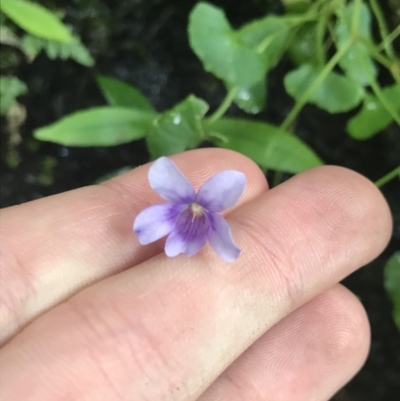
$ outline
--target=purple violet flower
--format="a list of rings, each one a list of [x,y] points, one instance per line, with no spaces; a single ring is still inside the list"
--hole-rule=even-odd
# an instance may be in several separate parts
[[[229,262],[233,261],[239,256],[240,250],[233,241],[230,228],[226,220],[218,213],[233,206],[238,200],[246,187],[246,178],[244,174],[238,171],[230,170],[221,171],[210,178],[201,186],[197,194],[189,182],[174,163],[168,157],[161,157],[155,161],[150,168],[148,177],[151,188],[170,203],[157,204],[149,207],[140,212],[134,222],[133,228],[141,244],[148,244],[168,235],[165,246],[166,255],[172,257],[182,253],[192,257],[205,245],[207,238],[213,248],[224,260]]]

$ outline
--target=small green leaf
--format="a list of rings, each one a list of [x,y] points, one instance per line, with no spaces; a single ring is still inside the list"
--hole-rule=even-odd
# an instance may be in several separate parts
[[[336,46],[339,50],[344,46],[349,37],[353,37],[353,42],[351,46],[338,63],[346,73],[346,75],[364,86],[368,85],[371,79],[376,77],[377,71],[375,64],[371,58],[367,47],[362,40],[371,41],[371,14],[367,5],[362,1],[357,24],[357,36],[354,36],[351,31],[355,12],[356,12],[356,2],[352,2],[344,7],[339,7],[338,17],[335,29]]]
[[[94,61],[90,54],[86,48],[77,37],[73,37],[72,41],[68,43],[65,43],[57,41],[43,39],[29,35],[25,35],[22,40],[23,47],[26,54],[28,54],[30,58],[34,59],[41,50],[45,50],[48,57],[52,59],[60,58],[64,60],[70,58],[83,65],[89,67],[94,66]]]
[[[384,286],[393,304],[393,317],[397,327],[400,332],[400,252],[395,252],[389,260],[385,266],[384,271]]]
[[[330,72],[326,78],[321,83],[311,95],[308,101],[331,113],[336,113],[348,111],[358,105],[364,96],[364,89],[355,81],[345,76],[340,75],[334,72]],[[319,68],[310,64],[302,64],[299,68],[290,72],[285,76],[284,83],[287,92],[297,100],[302,97],[304,93],[314,82],[318,77],[321,72]]]
[[[260,56],[253,50],[243,44],[232,29],[222,10],[207,3],[201,2],[195,6],[190,15],[189,30],[190,43],[193,50],[203,63],[205,69],[223,80],[228,86],[243,87],[249,87],[261,81],[265,73],[265,68]]]
[[[286,132],[280,131],[278,127],[270,124],[248,120],[229,118],[223,118],[214,122],[205,121],[205,128],[209,139],[219,146],[237,151],[247,156],[264,168],[269,168],[280,171],[295,173],[323,164],[321,160],[309,146],[303,142],[297,137]]]
[[[164,113],[154,120],[149,134],[147,137],[147,142],[149,150],[153,158],[156,158],[165,155],[169,155],[183,151],[187,149],[196,147],[204,137],[203,129],[201,121],[208,109],[208,104],[202,100],[191,95],[170,110]]]
[[[291,37],[288,47],[288,52],[291,58],[296,65],[312,63],[312,60],[316,58],[317,36],[316,33],[317,23],[313,22],[308,22],[303,24],[295,30],[295,33]]]
[[[355,139],[363,140],[371,137],[383,129],[392,122],[392,117],[376,96],[368,94],[366,95],[362,109],[352,118],[348,121],[347,128],[348,133]],[[382,89],[382,93],[395,110],[400,111],[400,84],[396,84]]]
[[[21,95],[26,93],[28,89],[27,88],[26,84],[17,78],[12,76],[10,77],[4,76],[0,76],[0,113],[1,115],[7,112],[7,111],[12,104],[15,103],[17,97]]]
[[[137,109],[145,111],[154,112],[154,108],[146,97],[138,90],[132,86],[122,81],[112,77],[102,76],[98,76],[97,81],[108,103],[113,106],[131,107]]]
[[[14,33],[11,29],[6,26],[2,25],[0,25],[0,44],[6,44],[6,45],[21,49],[22,47],[21,43],[20,38],[16,35]]]
[[[38,4],[24,0],[1,0],[0,7],[1,11],[5,14],[15,23],[30,34],[46,39],[59,41],[62,42],[68,42],[72,41],[72,37],[68,30],[58,18],[51,12]]]
[[[79,111],[63,118],[52,124],[35,130],[34,135],[36,139],[53,142],[66,146],[88,147],[93,146],[113,146],[139,139],[145,136],[155,116],[154,114],[120,107],[98,107],[92,109]]]
[[[261,82],[257,83],[253,85],[249,88],[244,87],[240,88],[236,88],[236,93],[234,101],[241,109],[249,113],[256,114],[263,110],[266,104],[267,93],[267,88],[266,77],[264,77]],[[232,88],[228,87],[228,91]]]
[[[264,18],[247,24],[238,30],[236,34],[241,43],[250,48],[260,55],[264,62],[265,63],[266,71],[275,66],[283,54],[287,47],[290,27],[286,21],[280,17],[274,16],[268,16]]]

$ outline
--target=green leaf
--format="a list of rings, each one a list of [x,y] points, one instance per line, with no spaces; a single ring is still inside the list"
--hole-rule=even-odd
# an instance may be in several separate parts
[[[393,317],[397,327],[400,332],[400,252],[395,252],[389,260],[385,266],[384,271],[384,286],[393,304]]]
[[[203,63],[205,69],[223,80],[228,86],[243,87],[249,87],[261,81],[265,73],[265,67],[261,58],[256,52],[243,44],[232,29],[222,10],[207,3],[201,2],[195,6],[190,15],[189,29],[189,37],[191,46],[193,50]]]
[[[21,49],[22,47],[21,43],[20,38],[16,35],[14,33],[11,29],[6,26],[0,25],[0,44],[6,44],[6,45]]]
[[[239,107],[249,113],[256,114],[263,110],[266,104],[267,92],[266,75],[267,71],[276,65],[285,50],[289,31],[289,25],[279,17],[270,16],[263,19],[255,21],[244,26],[235,33],[239,41],[244,45],[254,50],[261,58],[264,64],[264,75],[260,81],[248,86],[240,87],[236,87],[236,95],[234,101]],[[228,90],[232,88],[228,86]]]
[[[51,12],[38,4],[23,0],[1,0],[0,7],[1,11],[5,14],[15,23],[30,34],[46,39],[59,41],[62,42],[68,42],[72,41],[72,37],[68,30],[58,18]]]
[[[79,111],[68,116],[50,125],[35,130],[34,135],[36,139],[53,142],[67,146],[87,147],[92,146],[113,146],[132,141],[144,137],[150,127],[155,115],[151,113],[118,107],[99,107],[91,109]]]
[[[17,97],[21,95],[26,93],[28,89],[27,88],[26,84],[17,78],[12,76],[10,77],[4,76],[0,76],[0,114],[5,114],[11,105],[15,103]]]
[[[348,111],[358,105],[364,96],[364,90],[358,83],[347,77],[338,74],[334,72],[330,72],[326,78],[322,82],[311,95],[308,101],[331,113],[336,113]],[[304,93],[314,82],[318,77],[321,72],[319,68],[310,64],[302,64],[299,68],[290,72],[285,76],[284,83],[287,92],[297,100],[302,97]]]
[[[60,58],[64,60],[67,59],[72,59],[85,66],[90,67],[94,65],[94,61],[90,54],[86,48],[77,37],[73,37],[73,41],[66,43],[50,40],[43,39],[29,35],[25,35],[22,40],[23,47],[26,54],[28,54],[31,59],[34,59],[41,50],[45,50],[48,57],[52,59]]]
[[[291,36],[290,41],[288,47],[288,52],[291,58],[296,65],[312,63],[313,59],[316,59],[317,37],[316,35],[317,23],[313,22],[308,22],[303,24],[295,30],[295,33]]]
[[[352,32],[353,17],[356,10],[356,2],[352,2],[344,7],[339,7],[338,17],[335,28],[336,45],[339,50],[344,46],[349,37],[353,37],[353,43],[349,49],[340,60],[339,64],[346,73],[347,76],[355,80],[364,86],[368,85],[371,79],[376,77],[377,71],[375,64],[371,58],[367,47],[362,40],[371,41],[371,14],[367,5],[362,2],[357,23],[357,37]]]
[[[393,121],[392,117],[376,96],[368,94],[366,95],[362,109],[352,118],[348,121],[347,128],[348,133],[355,139],[363,140],[371,137],[383,129]],[[395,110],[400,111],[400,84],[396,84],[382,89],[382,93]]]
[[[102,76],[98,76],[97,81],[108,103],[113,106],[119,106],[130,107],[145,111],[154,112],[154,108],[146,97],[140,93],[140,91],[128,84],[122,81],[112,77]]]
[[[280,17],[274,16],[269,16],[262,19],[247,24],[237,31],[237,36],[241,43],[250,48],[260,55],[266,67],[266,71],[275,66],[283,54],[287,47],[290,27],[288,23]]]
[[[244,87],[236,88],[236,93],[234,101],[241,109],[249,113],[256,114],[263,110],[266,104],[267,92],[267,88],[266,77],[264,77],[261,82],[255,84],[248,88]],[[228,87],[228,91],[233,88]]]
[[[208,109],[208,104],[202,100],[191,95],[183,101],[170,110],[164,113],[154,120],[149,134],[147,137],[147,144],[152,157],[156,158],[165,155],[169,155],[183,151],[187,149],[196,147],[204,137],[203,127],[201,121]]]
[[[248,120],[229,118],[223,118],[214,122],[205,121],[205,126],[209,139],[219,146],[237,151],[247,156],[264,168],[269,168],[280,171],[295,173],[323,164],[321,160],[310,147],[297,137],[284,131],[280,131],[278,127],[270,124]]]

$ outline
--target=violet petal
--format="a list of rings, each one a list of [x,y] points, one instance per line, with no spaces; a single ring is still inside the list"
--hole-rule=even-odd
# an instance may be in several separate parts
[[[148,244],[157,240],[169,234],[174,228],[178,217],[187,207],[187,205],[180,205],[164,203],[162,204],[157,204],[149,207],[140,212],[134,221],[133,230],[137,234],[139,241],[142,245]]]
[[[219,212],[227,209],[235,205],[246,187],[246,176],[241,172],[233,170],[226,170],[216,174],[210,178],[203,184],[199,190],[195,201],[211,212]]]
[[[189,257],[197,253],[205,244],[207,240],[207,234],[209,227],[209,222],[204,215],[194,217],[189,208],[183,212],[178,218],[174,228],[168,237],[166,242],[165,249],[167,256],[175,256],[181,253],[185,253]]]
[[[170,159],[166,157],[161,157],[154,162],[150,168],[148,176],[151,188],[163,198],[177,204],[188,204],[194,201],[195,195],[195,191],[187,179]]]
[[[240,250],[234,242],[231,234],[231,230],[225,218],[220,215],[213,213],[207,213],[206,215],[210,223],[210,226],[208,232],[208,239],[210,244],[217,254],[221,256],[225,261],[230,262],[234,261],[240,255]]]

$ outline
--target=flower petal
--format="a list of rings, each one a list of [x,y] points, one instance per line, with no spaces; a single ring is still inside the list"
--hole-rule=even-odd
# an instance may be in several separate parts
[[[196,198],[196,202],[211,212],[219,212],[234,206],[240,197],[244,190],[247,182],[246,177],[242,172],[231,170],[226,170],[216,174],[206,181],[200,188]]]
[[[197,253],[205,244],[207,240],[207,234],[209,227],[209,222],[204,215],[194,217],[189,208],[179,216],[176,222],[175,227],[167,238],[165,249],[167,256],[175,256],[181,253],[185,253],[189,257]]]
[[[230,262],[234,261],[240,255],[240,250],[234,242],[231,234],[231,230],[226,220],[220,215],[213,213],[206,213],[207,217],[210,223],[210,226],[208,232],[208,239],[210,244],[217,254],[219,254],[225,261]]]
[[[138,214],[134,222],[133,229],[137,235],[140,243],[143,245],[153,242],[163,237],[171,232],[174,228],[178,217],[187,207],[187,205],[179,205],[164,203],[162,204],[158,204],[148,207]]]
[[[170,159],[166,157],[162,157],[157,159],[150,168],[148,177],[151,188],[163,198],[177,204],[188,204],[194,201],[195,195],[195,191],[187,179]]]

